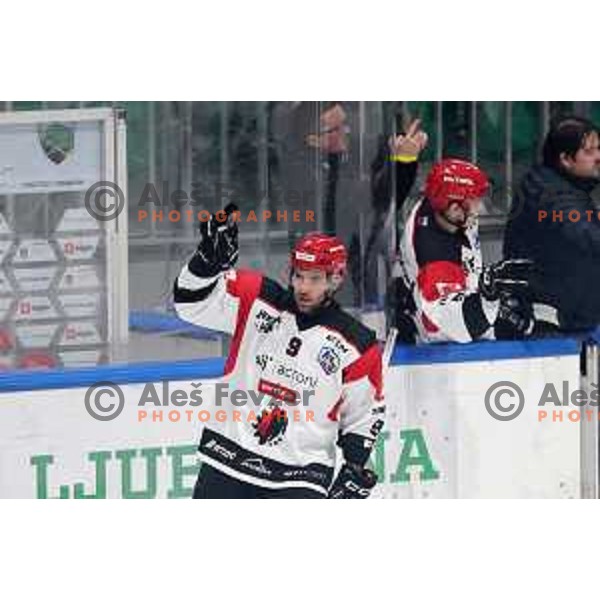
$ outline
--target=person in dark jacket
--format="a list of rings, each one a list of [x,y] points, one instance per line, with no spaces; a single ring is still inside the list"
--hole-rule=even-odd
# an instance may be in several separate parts
[[[574,331],[592,328],[600,324],[600,186],[600,153],[598,128],[588,120],[576,117],[568,117],[560,120],[552,126],[544,142],[542,164],[535,166],[526,174],[516,190],[504,238],[504,253],[507,258],[528,258],[535,262],[538,273],[536,284],[536,300],[556,307],[558,327],[564,331]]]

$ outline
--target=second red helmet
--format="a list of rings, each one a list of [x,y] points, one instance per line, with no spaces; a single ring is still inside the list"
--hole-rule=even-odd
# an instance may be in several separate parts
[[[434,211],[439,212],[443,211],[453,202],[463,203],[482,198],[489,191],[489,182],[485,173],[475,165],[467,161],[456,159],[445,159],[433,165],[426,179],[424,192]]]

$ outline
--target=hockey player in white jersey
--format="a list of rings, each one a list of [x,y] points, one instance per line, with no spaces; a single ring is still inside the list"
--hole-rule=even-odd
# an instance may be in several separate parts
[[[196,252],[181,272],[174,286],[175,307],[180,317],[192,323],[229,333],[233,336],[224,377],[230,388],[263,394],[265,400],[259,406],[249,403],[230,412],[227,420],[207,423],[202,433],[199,448],[202,465],[194,491],[194,498],[272,498],[367,497],[376,482],[376,475],[365,467],[372,448],[384,422],[384,401],[382,393],[382,365],[380,348],[373,332],[342,310],[333,298],[346,273],[347,251],[337,238],[317,233],[308,234],[298,242],[291,256],[290,284],[288,290],[259,272],[233,268],[238,256],[237,227],[232,217],[220,224],[214,216],[201,226],[202,238]],[[341,448],[344,462],[333,482],[336,444]]]
[[[475,165],[459,159],[445,159],[435,164],[426,178],[424,196],[415,206],[408,217],[401,243],[401,252],[406,279],[414,301],[414,318],[420,342],[468,342],[485,339],[514,339],[533,335],[537,322],[552,321],[552,308],[532,303],[532,282],[535,277],[534,265],[530,260],[511,259],[483,267],[479,236],[478,216],[481,199],[488,193],[489,185],[486,174]]]

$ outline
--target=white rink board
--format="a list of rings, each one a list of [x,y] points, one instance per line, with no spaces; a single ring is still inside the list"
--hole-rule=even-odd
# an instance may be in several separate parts
[[[72,498],[83,494],[109,498],[136,497],[190,497],[198,467],[194,442],[198,429],[194,424],[185,422],[137,422],[138,402],[145,384],[119,385],[125,397],[124,410],[113,421],[103,422],[93,419],[85,410],[84,399],[87,388],[40,390],[0,395],[0,497],[25,498],[66,496]],[[169,382],[175,388],[191,391],[191,382]],[[162,383],[156,383],[156,388],[160,390]],[[203,378],[203,385],[210,383]]]
[[[550,418],[538,423],[538,401],[546,384],[553,383],[559,391],[566,380],[571,391],[580,387],[579,356],[568,356],[396,367],[390,370],[386,390],[388,401],[387,429],[392,434],[385,442],[385,480],[374,495],[381,497],[420,498],[570,498],[580,497],[580,424],[573,422],[552,422]],[[408,426],[422,432],[436,477],[426,469],[416,468],[417,472],[431,476],[428,481],[412,472],[411,481],[403,486],[393,482],[393,470],[399,461],[403,444],[397,432],[406,430]],[[484,406],[485,393],[495,382],[508,380],[520,386],[525,396],[525,406],[521,414],[512,421],[503,422],[493,419]],[[551,413],[552,406],[546,408]]]
[[[382,479],[373,497],[426,498],[578,498],[580,485],[580,429],[577,423],[537,423],[538,400],[546,383],[553,382],[560,391],[563,381],[568,381],[571,391],[579,386],[579,356],[568,356],[391,367],[386,382],[388,422],[373,456],[373,465]],[[156,423],[137,421],[137,403],[145,384],[122,384],[126,402],[122,414],[110,423],[93,420],[84,409],[86,387],[6,393],[0,394],[0,498],[70,497],[121,497],[189,498],[198,466],[195,449],[199,426],[184,421]],[[495,381],[510,380],[522,388],[527,402],[521,415],[511,422],[495,421],[486,411],[483,400],[486,391]],[[170,384],[189,392],[195,380]],[[205,399],[210,398],[211,380],[202,379]]]

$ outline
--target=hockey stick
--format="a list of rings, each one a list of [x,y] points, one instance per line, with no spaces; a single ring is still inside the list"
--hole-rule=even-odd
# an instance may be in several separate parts
[[[391,327],[389,331],[386,339],[382,356],[382,379],[384,379],[386,374],[389,369],[391,358],[395,345],[396,340],[398,333],[397,328]]]

